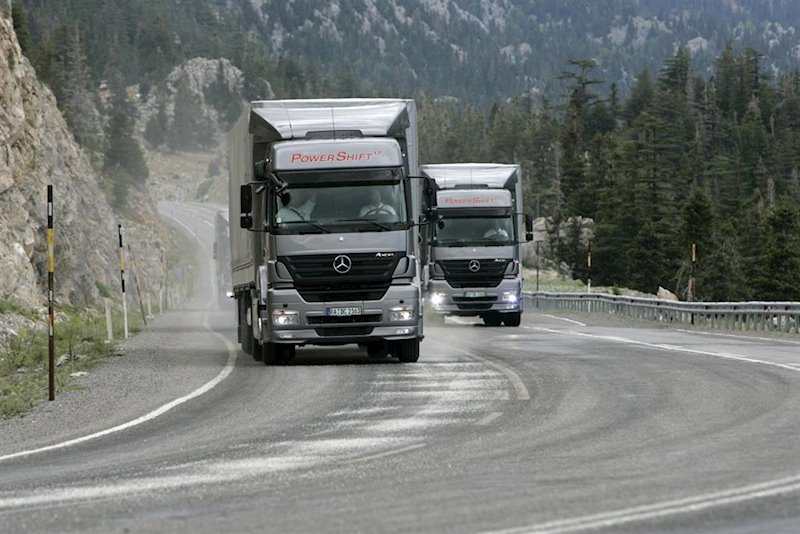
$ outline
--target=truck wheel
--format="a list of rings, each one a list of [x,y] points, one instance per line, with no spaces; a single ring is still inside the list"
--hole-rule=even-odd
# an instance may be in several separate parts
[[[494,327],[501,326],[502,322],[502,318],[499,314],[491,313],[492,314],[487,314],[482,317],[483,321],[486,326]]]
[[[240,315],[242,322],[242,348],[245,353],[255,356],[255,346],[256,344],[253,331],[252,324],[248,324],[247,318],[251,312],[249,307],[243,297],[240,306],[243,312]]]
[[[279,349],[279,361],[281,364],[285,364],[291,361],[295,357],[296,353],[296,346],[288,344],[286,345],[276,345]]]
[[[272,366],[277,365],[282,362],[280,362],[280,346],[274,343],[269,342],[262,345],[263,357],[263,362],[268,366]]]
[[[253,347],[252,356],[255,361],[263,361],[264,355],[265,350],[263,345],[257,340],[251,338]]]
[[[418,338],[409,340],[405,340],[397,342],[394,354],[402,363],[410,363],[417,362],[419,358],[419,346],[420,342]]]
[[[521,322],[521,312],[513,312],[515,313],[504,314],[503,319],[503,323],[507,326],[512,327],[516,327],[520,326]]]

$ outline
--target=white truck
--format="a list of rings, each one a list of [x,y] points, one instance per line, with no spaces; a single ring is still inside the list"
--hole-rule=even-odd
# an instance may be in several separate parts
[[[416,107],[413,100],[393,99],[260,100],[250,104],[229,134],[230,213],[241,220],[230,228],[232,286],[237,304],[238,336],[244,351],[270,365],[284,363],[293,357],[298,346],[358,344],[373,356],[393,355],[403,362],[417,362],[423,332],[422,279],[426,248],[427,206],[435,204],[434,182],[418,176]]]
[[[437,198],[438,221],[433,228],[430,258],[430,278],[427,295],[433,317],[442,322],[445,315],[460,316],[480,316],[487,326],[520,326],[522,310],[522,275],[521,262],[522,242],[532,240],[532,220],[522,212],[522,179],[519,165],[507,164],[465,163],[423,165],[420,170],[423,176],[433,178],[438,189]]]

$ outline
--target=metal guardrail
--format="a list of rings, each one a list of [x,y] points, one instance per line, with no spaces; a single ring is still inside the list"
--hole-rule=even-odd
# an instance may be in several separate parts
[[[566,310],[580,312],[599,312],[668,324],[683,325],[691,325],[712,330],[724,330],[738,332],[771,332],[787,334],[800,334],[800,302],[687,302],[594,293],[571,293],[525,292],[525,296],[530,300],[535,308],[546,310]]]

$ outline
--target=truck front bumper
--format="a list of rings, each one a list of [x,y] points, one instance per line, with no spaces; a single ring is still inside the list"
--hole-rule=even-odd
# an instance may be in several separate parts
[[[488,312],[512,313],[522,311],[522,298],[521,285],[519,279],[503,279],[498,286],[491,288],[472,287],[468,288],[453,288],[446,280],[434,279],[430,281],[426,304],[428,311],[443,315],[466,316],[475,316]]]
[[[411,339],[421,337],[419,322],[420,311],[419,290],[415,285],[391,286],[382,300],[373,301],[321,302],[307,302],[294,289],[271,290],[267,305],[260,315],[262,341],[298,345],[328,345]]]

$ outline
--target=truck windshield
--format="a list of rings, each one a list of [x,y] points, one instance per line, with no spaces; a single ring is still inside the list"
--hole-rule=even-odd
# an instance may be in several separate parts
[[[512,213],[496,213],[477,216],[473,214],[467,215],[450,213],[440,210],[441,218],[436,225],[433,246],[493,246],[510,245],[515,243],[513,217]]]
[[[406,190],[401,169],[356,169],[350,170],[294,172],[279,173],[277,177],[287,185],[280,195],[271,195],[272,232],[278,234],[383,231],[406,229],[408,220]]]

